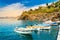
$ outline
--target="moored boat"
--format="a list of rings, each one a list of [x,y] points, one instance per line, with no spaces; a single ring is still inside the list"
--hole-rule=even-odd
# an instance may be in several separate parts
[[[45,30],[50,30],[51,28],[51,26],[47,27],[43,26],[28,26],[25,28],[15,28],[15,30],[14,31],[21,34],[31,34],[32,32],[38,30],[36,31]]]
[[[14,31],[21,34],[31,34],[32,32],[32,30],[27,28],[15,28],[15,30]]]

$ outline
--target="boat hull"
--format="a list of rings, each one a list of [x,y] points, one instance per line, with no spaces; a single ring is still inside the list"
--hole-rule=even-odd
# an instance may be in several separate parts
[[[24,32],[16,30],[14,31],[21,34],[31,34],[32,32],[31,31],[27,32]]]

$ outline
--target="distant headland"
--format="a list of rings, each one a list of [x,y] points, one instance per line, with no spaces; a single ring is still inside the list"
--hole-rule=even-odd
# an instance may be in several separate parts
[[[13,19],[17,17],[15,17],[0,17],[0,19]]]

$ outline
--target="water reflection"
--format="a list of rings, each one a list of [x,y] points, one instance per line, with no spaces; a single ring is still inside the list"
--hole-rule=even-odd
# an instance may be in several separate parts
[[[33,39],[32,35],[28,34],[21,34],[21,35],[23,39],[24,40],[33,40]]]
[[[54,37],[51,39],[56,40],[57,40],[57,38],[59,30],[59,25],[55,26],[52,26],[51,31],[51,32],[50,36]],[[54,36],[54,34],[55,34],[55,35]]]

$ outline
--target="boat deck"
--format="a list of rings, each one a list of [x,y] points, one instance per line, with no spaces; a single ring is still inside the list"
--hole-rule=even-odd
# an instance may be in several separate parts
[[[43,26],[28,26],[25,28],[34,29],[43,29],[41,30],[46,29],[50,29],[51,27],[52,26],[47,27]]]

